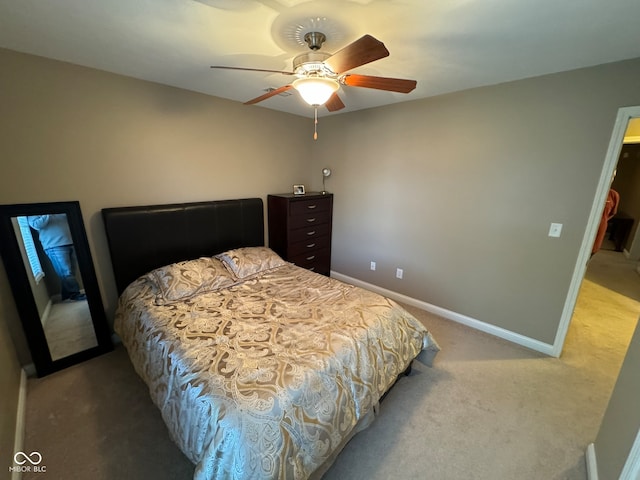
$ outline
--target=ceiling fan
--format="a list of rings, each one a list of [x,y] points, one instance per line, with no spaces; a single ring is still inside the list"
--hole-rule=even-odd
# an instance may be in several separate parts
[[[270,91],[244,103],[248,105],[255,104],[293,88],[297,90],[305,101],[316,109],[316,123],[317,121],[317,106],[325,105],[331,113],[346,107],[337,92],[340,86],[361,87],[403,93],[409,93],[416,87],[417,81],[411,80],[345,73],[350,70],[388,56],[389,52],[382,42],[369,35],[365,35],[333,54],[318,51],[327,38],[323,33],[313,31],[305,34],[304,39],[311,51],[296,56],[293,60],[293,71],[284,71],[226,66],[211,66],[211,68],[276,73],[298,77],[291,83]]]

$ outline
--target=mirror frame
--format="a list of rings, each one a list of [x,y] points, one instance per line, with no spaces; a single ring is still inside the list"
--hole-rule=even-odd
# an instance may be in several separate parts
[[[25,336],[29,347],[37,375],[41,377],[97,356],[112,350],[111,334],[108,326],[81,212],[79,201],[0,205],[0,250]],[[97,342],[97,346],[54,360],[52,358],[32,290],[12,221],[12,217],[48,214],[66,214],[75,249],[79,271],[81,276],[92,320]]]

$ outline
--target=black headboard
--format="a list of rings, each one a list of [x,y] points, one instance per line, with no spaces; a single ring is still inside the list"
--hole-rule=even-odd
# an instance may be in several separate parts
[[[262,199],[258,198],[190,203],[112,208],[101,209],[103,217],[117,289],[119,294],[134,280],[140,276],[158,267],[179,261],[214,255],[233,248],[264,245],[264,216]]]

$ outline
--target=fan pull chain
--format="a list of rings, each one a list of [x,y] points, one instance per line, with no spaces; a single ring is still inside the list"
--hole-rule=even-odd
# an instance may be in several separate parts
[[[317,113],[317,107],[314,107],[315,112],[314,117],[314,137],[313,135],[314,140],[317,140],[318,135],[317,134],[317,126],[318,122]]]

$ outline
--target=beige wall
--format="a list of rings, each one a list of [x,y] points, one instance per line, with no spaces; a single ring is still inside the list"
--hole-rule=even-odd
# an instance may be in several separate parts
[[[640,376],[637,369],[640,364],[640,322],[639,322],[631,342],[621,370],[595,442],[599,479],[615,479],[619,478],[632,446],[636,437],[640,431],[640,410],[638,406],[640,402]]]
[[[80,201],[100,285],[108,314],[114,310],[116,295],[100,212],[101,207],[265,196],[269,193],[289,191],[293,183],[306,183],[309,169],[305,154],[312,140],[299,117],[151,83],[0,49],[4,73],[0,79],[0,102],[3,112],[0,118],[0,143],[3,147],[0,181],[0,203],[39,202],[70,200]]]
[[[510,83],[332,117],[322,123],[324,141],[313,146],[314,173],[326,165],[333,168],[328,187],[335,195],[333,270],[542,342],[553,345],[618,108],[640,104],[640,59]],[[561,238],[547,237],[551,221],[564,224]],[[404,280],[395,279],[396,267],[404,268]],[[377,271],[369,271],[370,260],[377,261]]]
[[[631,141],[636,142],[640,141],[640,118],[635,118],[637,119],[632,119],[629,123],[627,130],[625,133],[625,141]]]
[[[16,324],[17,316],[6,278],[6,273],[0,261],[0,393],[0,468],[4,475],[8,468],[13,462],[14,443],[21,372],[20,364],[14,345],[19,344],[26,349],[21,331],[10,332],[8,326],[9,320],[12,325]]]
[[[80,199],[106,308],[111,313],[117,301],[99,209],[109,206],[256,196],[290,189],[291,184],[300,182],[320,188],[322,167],[329,166],[334,170],[326,186],[336,194],[333,270],[547,343],[552,344],[618,107],[640,104],[640,93],[633,79],[640,73],[640,60],[542,77],[321,119],[322,135],[316,143],[309,138],[308,125],[298,117],[10,51],[0,49],[0,58],[6,66],[0,85],[4,113],[0,119],[0,140],[4,149],[0,180],[0,203]],[[546,237],[551,221],[565,224],[560,239]],[[393,277],[397,266],[406,271],[403,281]],[[369,271],[370,259],[378,262],[377,272]]]

